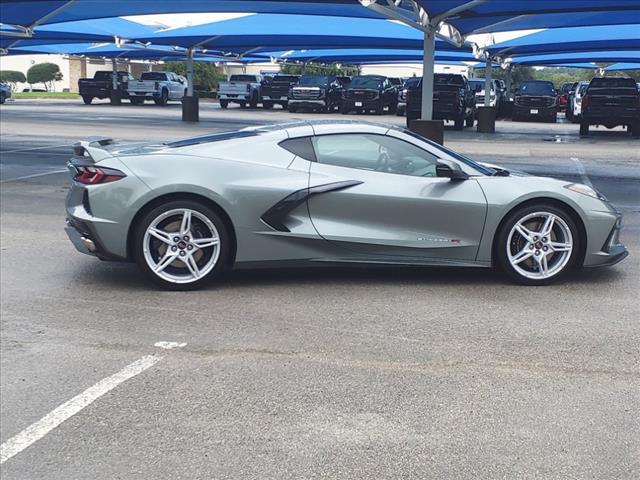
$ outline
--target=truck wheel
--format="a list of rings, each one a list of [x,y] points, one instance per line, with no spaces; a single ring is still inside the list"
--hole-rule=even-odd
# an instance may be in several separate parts
[[[630,125],[630,129],[632,137],[636,138],[640,137],[640,122],[636,122]]]
[[[350,111],[347,105],[346,104],[342,104],[340,108],[340,113],[344,115],[348,114]]]
[[[130,100],[131,104],[136,105],[140,105],[144,103],[144,98],[136,97],[130,97]]]
[[[288,111],[291,113],[296,113],[298,109],[296,105],[289,104],[288,107]]]
[[[383,115],[384,111],[384,106],[382,101],[380,101],[374,110],[374,113],[377,115]]]
[[[242,109],[246,108],[247,105],[246,102],[242,101],[244,102],[239,102],[240,108],[244,108]]]
[[[274,105],[273,102],[269,101],[263,101],[262,104],[264,109],[272,109]]]
[[[393,102],[389,107],[389,113],[392,114],[396,114],[397,110],[398,110],[398,106],[396,102]]]
[[[580,136],[587,136],[589,132],[589,123],[584,121],[581,121],[580,124],[580,133],[579,131]]]
[[[84,104],[88,105],[92,103],[93,98],[92,96],[84,95],[82,97]]]
[[[161,94],[160,98],[154,100],[156,105],[163,106],[167,105],[168,99],[168,92],[167,90],[163,88]]]
[[[4,104],[6,100],[6,94],[4,92],[0,92],[0,104]]]
[[[220,107],[223,109],[226,109],[228,106],[228,101],[226,100],[221,100],[223,99],[219,100]]]
[[[463,130],[465,120],[464,115],[465,114],[462,114],[454,120],[454,126],[455,130]]]
[[[465,125],[465,126],[469,128],[474,126],[475,119],[473,114],[466,118]]]

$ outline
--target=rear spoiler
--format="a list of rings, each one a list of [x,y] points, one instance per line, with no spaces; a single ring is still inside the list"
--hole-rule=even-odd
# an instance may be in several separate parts
[[[73,145],[74,156],[79,157],[90,158],[95,163],[112,156],[110,152],[106,149],[104,147],[115,144],[113,139],[105,137],[92,139],[78,142]]]

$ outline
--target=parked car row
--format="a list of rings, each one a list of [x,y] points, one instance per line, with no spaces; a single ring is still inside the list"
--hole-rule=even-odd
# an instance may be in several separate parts
[[[168,101],[181,101],[187,92],[187,82],[185,77],[171,72],[143,72],[139,81],[127,72],[117,72],[116,89],[122,98],[129,99],[132,104],[142,104],[146,100],[152,100],[158,105],[166,105]],[[91,104],[94,98],[102,99],[109,98],[114,90],[113,71],[97,71],[92,78],[81,78],[78,83],[79,93],[85,104]]]

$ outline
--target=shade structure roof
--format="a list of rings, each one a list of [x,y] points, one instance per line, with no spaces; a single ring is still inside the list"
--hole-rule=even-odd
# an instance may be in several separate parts
[[[575,27],[550,29],[517,38],[490,46],[485,49],[492,55],[501,56],[547,54],[591,51],[632,50],[640,50],[640,25],[619,25],[614,27],[608,26]]]
[[[383,63],[422,62],[423,56],[423,50],[365,49],[319,49],[313,50],[280,52],[260,53],[260,55],[267,55],[278,60],[289,62],[304,62],[309,61],[323,63],[342,63],[358,65],[362,64]],[[449,51],[435,51],[435,62],[478,62],[471,52]]]
[[[585,52],[579,52],[559,54],[528,56],[518,56],[511,59],[511,63],[515,64],[533,66],[546,66],[563,65],[569,63],[598,62],[631,62],[636,63],[640,62],[640,51],[630,51],[607,51]]]
[[[134,38],[153,34],[154,29],[139,23],[120,18],[103,18],[105,19],[87,20],[47,25],[36,28],[32,37],[23,39],[12,36],[0,36],[0,48],[5,49],[11,47],[67,43],[106,42],[113,42],[115,36],[123,38]],[[15,29],[6,25],[0,25],[0,32],[4,33],[8,32],[15,33]]]
[[[566,0],[562,1],[548,0],[493,0],[473,2],[469,0],[416,0],[431,18],[445,14],[453,9],[469,7],[448,17],[445,21],[453,26],[464,35],[468,34],[518,30],[604,25],[640,24],[640,0]]]
[[[281,49],[341,48],[390,48],[423,49],[423,33],[406,25],[382,19],[374,19],[277,14],[251,14],[243,17],[200,25],[162,31],[136,39],[155,44],[174,45],[186,48],[196,47],[219,51],[239,53]],[[459,50],[459,48],[439,39],[436,48],[443,50]]]
[[[606,71],[615,71],[636,70],[640,70],[640,58],[639,61],[634,63],[632,62],[618,63],[609,66],[604,69]]]

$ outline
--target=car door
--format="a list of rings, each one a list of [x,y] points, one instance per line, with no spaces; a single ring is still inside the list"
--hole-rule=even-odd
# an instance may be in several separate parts
[[[310,217],[319,235],[343,248],[345,253],[364,254],[379,257],[406,257],[420,260],[437,259],[475,260],[483,229],[487,206],[483,192],[476,180],[455,181],[434,176],[438,153],[421,148],[410,141],[411,137],[400,132],[391,131],[388,136],[384,130],[374,133],[350,132],[346,126],[341,133],[319,133],[316,126],[316,135],[311,139],[317,160],[310,165],[310,191],[322,184],[322,193],[308,196],[308,205]]]

